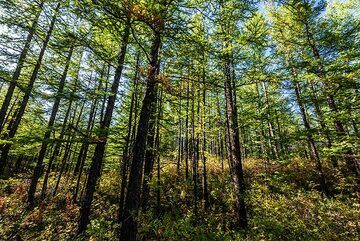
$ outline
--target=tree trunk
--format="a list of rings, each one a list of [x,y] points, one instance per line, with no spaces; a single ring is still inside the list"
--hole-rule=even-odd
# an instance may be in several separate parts
[[[316,45],[314,37],[312,33],[309,25],[307,21],[305,21],[304,24],[307,40],[317,64],[318,75],[323,81],[324,87],[327,103],[329,107],[331,112],[333,112],[335,116],[334,119],[334,124],[338,137],[342,139],[346,135],[345,130],[342,123],[339,119],[337,115],[338,115],[338,109],[333,95],[328,85],[328,77],[325,71],[324,65],[318,49]],[[345,153],[344,159],[349,170],[353,173],[356,178],[360,178],[360,169],[358,165],[358,162],[351,148],[346,148]]]
[[[316,90],[313,82],[311,81],[309,82],[312,93],[310,95],[312,102],[314,106],[315,112],[317,116],[322,130],[325,135],[327,148],[331,149],[332,147],[332,142],[329,133],[329,131],[325,123],[325,120],[323,112],[320,106],[320,103],[317,97]],[[333,167],[337,168],[338,167],[338,163],[335,156],[333,155],[329,156],[333,166]]]
[[[189,178],[189,82],[187,82],[187,90],[186,107],[186,111],[185,128],[185,177],[187,181]]]
[[[162,91],[161,90],[158,96],[155,101],[154,105],[157,105],[153,112],[149,122],[149,131],[146,144],[147,148],[145,156],[143,181],[142,192],[142,209],[144,213],[147,209],[147,206],[150,193],[150,189],[149,184],[152,178],[152,173],[157,153],[156,152],[157,145],[156,141],[158,136],[160,116],[161,112]],[[158,68],[158,75],[160,68],[159,66]],[[156,93],[158,88],[156,86]],[[155,115],[157,110],[157,116]]]
[[[55,25],[56,20],[59,8],[60,8],[60,3],[58,3],[54,13],[48,30],[37,60],[30,79],[28,85],[25,90],[25,94],[24,95],[19,109],[13,124],[8,126],[8,133],[5,139],[10,139],[14,137],[16,133],[21,121],[25,111],[34,84],[40,69],[45,52]],[[2,175],[7,162],[8,153],[11,147],[10,143],[4,145],[1,155],[0,160],[0,175]]]
[[[207,147],[206,138],[206,122],[205,118],[206,108],[206,95],[205,82],[205,78],[204,76],[203,96],[203,106],[202,129],[203,134],[202,139],[202,154],[203,174],[203,193],[204,207],[205,211],[207,211],[209,207],[209,197],[207,179],[207,170],[206,163],[207,159],[206,154],[206,145]]]
[[[160,33],[155,33],[155,37],[153,43],[150,57],[151,59],[147,79],[145,96],[144,97],[138,124],[137,132],[132,153],[132,161],[126,198],[123,222],[122,220],[121,237],[123,240],[136,241],[137,223],[136,219],[140,208],[140,198],[142,174],[142,169],[145,155],[146,145],[146,139],[149,129],[149,120],[155,108],[156,98],[156,74],[158,70],[158,57],[161,44],[161,37]]]
[[[156,139],[157,147],[157,153],[158,151],[157,160],[157,176],[156,195],[157,199],[156,212],[157,216],[159,216],[161,211],[161,189],[160,172],[161,168],[160,163],[160,157],[159,150],[160,138],[159,130],[157,130],[157,141]]]
[[[45,175],[42,187],[41,194],[41,200],[42,200],[46,197],[47,185],[48,180],[53,163],[54,160],[59,154],[60,147],[65,133],[67,123],[70,113],[72,105],[72,99],[70,99],[68,107],[62,124],[62,128],[60,132],[59,139],[60,141],[57,142],[51,155],[49,161]]]
[[[247,218],[245,204],[245,180],[244,180],[242,164],[240,148],[239,135],[236,109],[234,103],[234,98],[233,96],[234,92],[232,83],[231,79],[230,60],[229,54],[225,54],[225,74],[224,87],[225,93],[226,107],[228,134],[228,142],[230,161],[231,165],[231,169],[236,195],[236,202],[235,206],[237,221],[239,228],[247,228]]]
[[[74,46],[71,46],[67,57],[65,67],[60,80],[58,89],[55,95],[55,100],[52,109],[51,115],[48,124],[46,132],[45,132],[40,151],[38,157],[29,189],[27,202],[31,207],[34,203],[34,198],[38,181],[40,177],[40,171],[43,165],[43,161],[46,153],[50,137],[55,121],[58,110],[59,110],[60,102],[63,92],[70,63],[74,48]]]
[[[71,142],[73,138],[69,136],[68,139],[65,149],[65,152],[63,157],[62,160],[59,173],[58,172],[58,177],[52,194],[53,198],[56,194],[60,183],[61,178],[66,166],[66,164],[68,160],[70,154],[71,146]]]
[[[101,168],[104,156],[108,133],[112,117],[119,85],[123,68],[126,52],[130,31],[130,26],[128,22],[125,27],[124,34],[122,40],[122,44],[119,55],[117,66],[113,83],[111,87],[111,93],[108,97],[108,101],[104,118],[100,125],[102,132],[99,136],[99,140],[95,148],[95,152],[91,163],[87,181],[86,186],[86,192],[80,210],[80,216],[79,220],[77,233],[83,233],[86,229],[89,222],[90,209],[98,179],[100,176]]]
[[[273,153],[273,155],[276,159],[280,158],[278,156],[278,150],[277,145],[278,144],[274,143],[275,139],[273,128],[273,125],[271,121],[270,108],[270,101],[267,93],[267,89],[264,81],[261,81],[261,84],[265,100],[266,105],[266,109],[267,121],[269,135],[271,148]]]
[[[294,90],[295,88],[296,97],[301,113],[301,114],[303,121],[304,126],[306,130],[306,134],[310,148],[313,158],[315,159],[317,171],[319,172],[320,176],[320,187],[322,191],[326,196],[330,195],[326,184],[325,177],[323,171],[322,165],[315,142],[311,133],[311,129],[310,124],[307,118],[305,107],[302,100],[301,96],[301,92],[300,85],[296,80],[293,80]]]
[[[178,141],[178,145],[177,162],[177,175],[179,179],[180,177],[180,173],[182,154],[182,117],[182,99],[181,86],[181,82],[179,88],[179,113],[178,117],[179,121],[178,126],[179,124]]]
[[[10,82],[3,102],[0,111],[0,132],[1,134],[3,128],[5,125],[5,117],[13,95],[16,85],[16,83],[21,73],[21,71],[28,53],[32,39],[36,31],[36,28],[38,23],[39,17],[42,11],[42,8],[44,3],[45,2],[41,1],[39,6],[39,10],[36,15],[29,30],[29,32],[25,41],[25,43],[18,60],[17,65],[14,72]]]
[[[90,109],[90,111],[86,129],[86,134],[89,138],[91,136],[93,127],[94,126],[97,109],[98,99],[96,98],[94,99],[93,100]],[[74,170],[73,175],[77,177],[83,158],[86,158],[87,151],[89,146],[88,139],[83,142],[81,147]],[[100,91],[102,83],[101,84],[101,80],[98,86],[97,91]],[[102,120],[101,116],[100,118],[100,122]],[[104,110],[103,107],[101,113]],[[101,105],[104,106],[104,103]],[[102,116],[103,114],[99,115]]]
[[[135,129],[135,125],[133,125],[133,121],[132,118],[134,114],[136,119],[136,117],[137,113],[133,111],[134,109],[135,101],[137,94],[138,77],[140,64],[140,52],[137,53],[135,71],[133,83],[134,84],[133,91],[131,96],[131,100],[129,113],[128,126],[127,135],[125,139],[125,146],[123,152],[122,159],[121,182],[120,192],[119,209],[119,222],[123,221],[122,220],[124,207],[125,196],[125,192],[127,181],[127,174],[130,158],[130,150],[129,150],[131,146],[130,143],[132,139],[132,128]]]
[[[76,202],[78,193],[80,187],[80,183],[83,171],[84,166],[87,158],[88,148],[89,150],[89,143],[87,138],[82,144],[78,155],[76,165],[73,174],[73,176],[77,176],[77,180],[75,190],[73,195],[73,199],[75,203]],[[95,123],[96,109],[97,102],[93,101],[87,124],[86,131],[88,137],[90,137]],[[102,102],[101,115],[102,116],[104,116],[104,108],[102,108],[106,105]],[[103,119],[104,118],[100,118],[100,123],[102,123]],[[105,90],[106,92],[107,90],[107,85],[106,83]],[[106,102],[106,98],[102,101]],[[83,106],[85,103],[84,101]],[[100,89],[100,84],[99,87]]]
[[[193,171],[192,172],[193,183],[194,187],[193,191],[194,199],[194,214],[196,218],[198,211],[198,204],[197,206],[198,198],[198,163],[197,148],[197,144],[198,140],[195,135],[195,87],[193,83],[192,85],[192,91],[191,89],[192,94],[191,115],[191,129],[192,127],[191,134],[191,147],[192,167]]]

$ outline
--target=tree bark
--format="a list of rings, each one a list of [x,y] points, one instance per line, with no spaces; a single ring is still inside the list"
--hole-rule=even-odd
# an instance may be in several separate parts
[[[79,220],[77,233],[79,234],[84,232],[89,222],[89,218],[91,205],[98,180],[100,176],[101,168],[104,156],[107,139],[110,125],[112,117],[119,85],[123,68],[130,31],[130,26],[127,22],[123,34],[121,49],[120,50],[117,66],[113,83],[111,87],[111,93],[108,97],[107,105],[105,113],[104,118],[100,125],[101,133],[99,136],[99,140],[95,148],[95,152],[90,166],[87,183],[86,184],[86,191],[80,210],[80,216]]]
[[[198,211],[198,159],[197,152],[198,142],[198,138],[196,138],[195,131],[195,88],[194,84],[192,84],[192,88],[191,93],[192,91],[191,116],[191,144],[192,174],[194,189],[193,187],[194,203],[194,213],[195,217],[197,217]]]
[[[189,82],[187,82],[187,89],[186,110],[185,128],[185,177],[187,181],[189,178]]]
[[[205,211],[207,211],[209,207],[209,197],[207,179],[207,170],[206,161],[207,163],[206,150],[207,145],[206,138],[206,122],[205,118],[206,108],[206,98],[205,79],[205,75],[204,77],[203,96],[203,107],[202,126],[203,131],[202,129],[203,134],[202,139],[202,154],[203,174],[203,193],[204,207]]]
[[[179,179],[180,177],[180,173],[182,154],[182,147],[183,149],[182,140],[182,97],[181,88],[181,84],[180,82],[179,91],[179,113],[178,118],[179,124],[178,122],[179,127],[178,138],[178,145],[177,162],[177,175]]]
[[[125,195],[125,191],[127,183],[127,173],[130,160],[131,160],[130,155],[131,142],[132,138],[133,129],[135,129],[135,125],[133,125],[133,115],[135,115],[135,120],[136,118],[137,113],[134,109],[137,93],[138,78],[140,63],[140,52],[137,53],[135,71],[133,83],[134,84],[132,93],[129,113],[128,126],[127,135],[125,139],[125,146],[123,152],[122,158],[121,183],[120,191],[119,210],[119,222],[123,221],[122,220],[124,207]]]
[[[274,137],[273,125],[271,121],[270,108],[270,101],[267,93],[267,89],[264,81],[261,81],[261,84],[265,100],[266,105],[266,109],[267,121],[269,135],[271,148],[274,156],[276,160],[277,159],[279,158],[278,154],[278,150],[277,145],[278,144],[274,143],[275,135]]]
[[[315,112],[318,118],[322,131],[325,135],[327,148],[331,149],[332,147],[332,142],[329,133],[329,131],[325,123],[325,120],[323,112],[320,106],[320,103],[318,99],[316,94],[316,90],[313,82],[311,81],[310,81],[311,95],[310,93],[311,100],[314,106]],[[337,168],[338,167],[338,163],[335,156],[333,155],[329,156],[333,166],[333,167]]]
[[[326,184],[325,177],[323,171],[322,165],[315,141],[311,133],[311,129],[310,124],[307,118],[305,107],[302,100],[301,95],[301,93],[300,84],[294,80],[293,79],[293,83],[296,95],[296,98],[300,109],[303,122],[306,132],[307,139],[310,147],[310,150],[314,159],[315,159],[317,171],[319,172],[320,178],[320,186],[322,193],[329,197],[330,194]]]
[[[161,34],[158,32],[155,34],[151,50],[150,58],[150,64],[147,79],[146,90],[140,114],[137,132],[132,153],[132,161],[129,178],[129,182],[127,192],[124,213],[124,217],[122,222],[121,235],[122,240],[132,241],[136,241],[137,223],[136,218],[138,214],[140,206],[140,198],[142,174],[142,169],[144,161],[146,146],[146,139],[149,129],[149,120],[155,108],[156,98],[156,76],[158,69],[158,57],[161,44]]]
[[[51,115],[48,124],[46,132],[45,132],[41,147],[36,164],[28,193],[28,197],[27,202],[31,207],[34,203],[34,198],[38,181],[40,177],[41,171],[43,165],[43,161],[46,153],[50,137],[55,121],[57,113],[59,109],[61,99],[65,85],[67,75],[68,71],[71,61],[72,54],[73,54],[74,47],[73,44],[70,48],[66,61],[65,67],[60,80],[58,89],[55,95],[55,100],[52,109]]]
[[[334,96],[331,92],[330,88],[328,85],[328,77],[325,71],[324,65],[318,49],[316,45],[314,37],[309,25],[307,18],[304,22],[304,25],[307,41],[312,51],[312,53],[317,64],[318,75],[322,80],[324,87],[327,103],[331,112],[333,112],[335,116],[334,119],[334,124],[338,137],[342,139],[346,135],[345,130],[341,121],[338,117],[338,109],[335,100]],[[357,160],[351,148],[346,148],[344,158],[348,169],[353,173],[356,178],[360,178],[360,168]]]
[[[228,141],[231,169],[236,196],[235,211],[236,209],[237,223],[239,228],[247,228],[247,217],[245,203],[245,182],[243,172],[241,156],[240,147],[238,126],[237,119],[237,114],[236,109],[234,103],[234,98],[233,96],[234,92],[231,77],[230,62],[230,58],[229,54],[225,54],[225,64],[224,69],[225,73],[224,88],[226,104],[226,108],[228,133]]]
[[[27,86],[19,109],[13,124],[8,126],[9,133],[6,135],[5,139],[10,139],[14,137],[16,133],[21,121],[25,111],[34,84],[39,72],[45,52],[55,25],[56,20],[60,6],[60,3],[58,3],[53,15],[51,22],[44,41],[34,68],[31,77]],[[7,163],[8,154],[11,147],[10,143],[3,145],[2,152],[0,158],[0,175],[2,175],[5,167]]]
[[[14,72],[10,82],[3,102],[0,111],[0,132],[1,134],[3,128],[5,125],[5,117],[13,95],[16,85],[16,83],[19,77],[29,50],[31,42],[36,31],[36,27],[37,27],[40,14],[41,14],[44,1],[41,1],[39,6],[39,10],[35,17],[29,30],[29,32],[25,41],[25,43],[18,60],[17,65]]]
[[[147,206],[150,193],[150,189],[149,184],[152,178],[152,173],[157,153],[156,152],[157,145],[156,140],[159,122],[161,110],[161,105],[162,91],[158,95],[158,90],[157,85],[155,91],[157,95],[156,99],[154,103],[155,107],[149,121],[149,129],[146,144],[147,147],[145,155],[144,164],[144,171],[142,189],[142,209],[144,213],[147,209]],[[159,66],[157,75],[159,74],[160,68]],[[157,115],[155,114],[157,110]],[[160,62],[159,65],[160,67]]]

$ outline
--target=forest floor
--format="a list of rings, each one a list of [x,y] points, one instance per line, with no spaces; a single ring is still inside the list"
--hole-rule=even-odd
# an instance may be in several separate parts
[[[326,180],[335,197],[325,198],[319,193],[314,165],[307,161],[294,158],[291,162],[266,164],[264,160],[249,159],[245,161],[245,175],[249,190],[246,199],[250,228],[246,231],[234,231],[232,204],[233,200],[231,179],[227,171],[223,172],[218,160],[212,160],[208,164],[210,203],[210,210],[204,211],[200,189],[197,216],[194,211],[193,190],[192,183],[179,180],[176,175],[175,166],[169,164],[162,167],[161,174],[161,206],[160,215],[154,211],[156,206],[156,178],[151,182],[152,193],[148,210],[139,217],[138,240],[327,240],[360,240],[360,214],[359,193],[352,179],[341,175],[330,168],[326,168]],[[117,216],[119,181],[118,172],[104,170],[92,207],[91,223],[85,236],[74,238],[76,229],[79,206],[71,201],[70,195],[73,184],[70,177],[63,180],[57,195],[47,199],[30,212],[25,211],[26,196],[29,183],[29,172],[0,182],[0,240],[118,240],[118,229]],[[55,180],[51,179],[48,187],[54,187]]]

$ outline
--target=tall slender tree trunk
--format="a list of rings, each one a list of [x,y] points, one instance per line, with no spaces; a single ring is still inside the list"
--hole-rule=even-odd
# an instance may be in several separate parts
[[[41,1],[39,6],[39,10],[36,15],[33,21],[29,30],[29,32],[25,41],[24,46],[19,57],[16,67],[10,82],[3,102],[0,111],[0,134],[5,124],[5,117],[13,95],[16,85],[16,83],[19,77],[29,50],[31,42],[36,31],[36,28],[38,24],[39,17],[42,11],[42,8],[44,4],[44,1]]]
[[[163,100],[162,95],[162,90],[161,88],[160,96],[160,100],[158,109],[159,109],[158,115],[158,119],[156,132],[156,136],[155,143],[156,148],[157,170],[157,177],[156,194],[157,200],[156,209],[156,213],[158,217],[161,213],[161,188],[160,173],[161,169],[160,160],[160,143],[161,139],[160,132],[160,122],[162,118],[162,109],[163,111],[162,104]]]
[[[131,145],[130,143],[132,139],[132,128],[135,129],[135,125],[133,125],[133,115],[135,115],[135,119],[137,114],[134,110],[135,101],[137,94],[138,76],[140,64],[140,52],[138,52],[137,55],[133,84],[134,84],[132,93],[129,113],[128,126],[127,135],[125,141],[125,146],[123,152],[122,159],[121,182],[120,192],[119,209],[119,221],[121,222],[122,220],[124,207],[125,195],[125,191],[127,183],[127,175],[128,167],[130,163],[128,162],[131,160],[130,155],[130,151]]]
[[[310,124],[307,118],[305,107],[302,100],[301,96],[301,92],[300,85],[296,80],[293,80],[294,90],[295,88],[296,97],[301,113],[302,118],[304,126],[306,130],[306,134],[307,138],[313,158],[315,159],[317,171],[319,172],[320,178],[320,187],[323,193],[327,196],[331,195],[330,194],[327,187],[325,179],[325,174],[324,176],[322,165],[315,141],[311,133],[311,129]]]
[[[156,101],[157,107],[154,112],[151,118],[154,120],[150,120],[148,139],[146,144],[148,149],[146,151],[144,169],[144,174],[142,192],[142,210],[145,212],[147,209],[148,202],[150,194],[150,188],[149,183],[152,179],[152,173],[154,164],[158,154],[158,140],[159,136],[158,135],[160,122],[162,103],[162,90],[160,90],[158,100],[160,101]],[[157,109],[157,114],[155,117],[156,111]]]
[[[150,57],[150,64],[147,79],[145,96],[144,97],[140,114],[136,137],[134,141],[134,145],[132,153],[132,161],[129,178],[129,182],[127,192],[124,213],[124,218],[122,219],[121,236],[122,240],[132,241],[136,241],[137,223],[136,219],[140,208],[140,198],[142,174],[142,170],[144,161],[146,146],[146,139],[149,129],[149,120],[155,108],[156,98],[156,76],[158,69],[158,57],[161,44],[161,34],[157,32],[153,41]]]
[[[221,159],[221,161],[222,173],[224,170],[224,162],[226,150],[225,150],[226,148],[225,147],[227,142],[225,141],[223,141],[223,135],[225,139],[226,139],[226,134],[222,134],[221,130],[224,125],[221,120],[221,116],[222,116],[220,105],[219,94],[217,94],[216,97],[217,103],[216,101],[217,112],[219,119],[217,123],[217,125],[219,129],[218,135],[219,149],[219,155]],[[227,127],[225,127],[225,132],[227,132]]]
[[[205,119],[206,113],[206,98],[205,79],[205,73],[203,79],[204,84],[203,89],[203,97],[202,101],[203,106],[202,125],[202,155],[203,175],[203,193],[204,207],[205,211],[207,211],[209,207],[209,195],[208,191],[207,174],[207,164],[206,149],[207,145],[206,138],[206,117]]]
[[[310,95],[312,102],[314,106],[315,112],[318,118],[322,131],[325,135],[327,148],[331,149],[332,147],[332,143],[329,132],[328,128],[326,125],[324,115],[320,105],[320,101],[318,100],[316,90],[313,81],[310,81],[311,95]],[[336,157],[333,155],[329,156],[333,166],[333,167],[337,168],[338,167],[338,163]]]
[[[57,180],[52,194],[53,198],[56,194],[59,187],[60,181],[64,171],[66,167],[66,164],[69,158],[72,144],[71,141],[72,141],[72,137],[70,136],[68,136],[66,145],[64,155],[62,158],[62,160],[59,172],[58,173]]]
[[[68,135],[66,142],[65,150],[60,167],[60,169],[58,175],[57,181],[54,188],[52,196],[55,196],[57,192],[63,173],[67,165],[68,160],[70,159],[71,151],[72,146],[74,137],[75,137],[76,133],[74,130],[73,132]],[[73,114],[72,120],[70,125],[74,127],[75,130],[77,130],[79,126],[81,120],[83,116],[83,113],[84,105],[83,105],[80,110],[79,114],[76,121],[75,122],[76,116],[76,111],[74,111],[74,116]]]
[[[75,167],[73,174],[73,176],[77,176],[77,180],[75,190],[72,199],[75,201],[73,202],[77,202],[77,198],[80,187],[80,183],[84,167],[87,157],[87,156],[89,145],[88,139],[86,139],[85,142],[83,142],[80,148],[80,150],[77,157],[77,161],[76,166],[79,165],[77,172],[76,169],[78,167]],[[89,136],[88,137],[91,135],[92,126],[93,126],[94,119],[95,118],[90,115],[89,114],[88,127],[89,127],[89,131],[87,132]],[[84,100],[82,108],[85,104],[85,102]],[[84,179],[87,180],[87,178]]]
[[[311,132],[311,128],[310,123],[308,120],[304,103],[301,94],[301,86],[297,79],[298,79],[298,75],[296,71],[292,66],[293,65],[292,56],[290,55],[288,50],[286,48],[286,56],[285,56],[287,63],[287,65],[291,67],[290,72],[292,79],[293,88],[294,88],[296,96],[296,99],[298,103],[300,110],[303,122],[305,129],[310,152],[311,152],[311,156],[315,159],[316,168],[319,173],[320,177],[320,188],[323,194],[327,195],[325,196],[330,196],[330,194],[327,186],[325,177],[319,153],[318,152],[317,147],[315,141]],[[305,150],[305,156],[307,156],[306,149]]]
[[[278,156],[278,150],[277,145],[278,144],[274,143],[275,135],[274,137],[273,125],[271,121],[270,108],[270,101],[268,96],[267,89],[266,85],[264,81],[261,81],[261,84],[265,100],[266,106],[267,122],[269,135],[271,148],[273,153],[273,155],[276,159],[280,158]]]
[[[12,104],[11,104],[10,108],[7,113],[4,120],[3,125],[2,127],[6,126],[5,125],[8,121],[11,116],[12,116],[14,115],[12,114],[17,113],[17,107],[19,104],[20,93],[18,93],[15,97]],[[13,116],[15,117],[16,117],[16,114]],[[8,122],[11,124],[11,121]]]
[[[185,128],[185,179],[188,180],[189,178],[189,89],[189,82],[187,82],[187,89],[186,94],[187,92],[186,105],[186,111]]]
[[[245,182],[243,172],[241,156],[239,136],[239,132],[237,118],[237,114],[234,101],[234,93],[233,86],[231,78],[230,59],[229,54],[225,54],[225,64],[224,69],[225,73],[224,88],[225,92],[226,108],[228,136],[228,143],[231,169],[236,196],[236,202],[235,206],[237,221],[239,228],[247,228],[247,217],[245,203]]]
[[[161,208],[161,188],[160,173],[161,169],[160,162],[160,154],[158,154],[157,157],[157,174],[156,197],[157,202],[156,209],[156,213],[159,217],[160,214]],[[156,140],[157,146],[157,151],[159,152],[160,137],[159,130],[157,132],[157,142]]]
[[[193,187],[194,203],[194,213],[195,217],[197,216],[198,212],[198,162],[197,149],[198,139],[196,138],[195,131],[195,86],[193,83],[191,93],[192,93],[191,110],[191,144],[192,174],[194,189]]]
[[[88,177],[86,184],[86,191],[80,210],[80,215],[77,232],[80,234],[84,232],[89,222],[89,218],[91,205],[98,180],[100,176],[101,168],[104,156],[107,139],[114,108],[123,68],[128,42],[130,31],[130,23],[126,23],[122,39],[122,43],[119,55],[117,66],[113,83],[111,87],[111,93],[108,98],[104,119],[100,124],[100,128],[102,132],[99,136],[99,140],[95,147],[95,151],[90,167]]]
[[[260,131],[261,135],[259,135],[260,147],[261,157],[266,159],[267,163],[269,161],[269,157],[267,153],[267,146],[271,146],[269,145],[271,144],[267,145],[267,142],[266,144],[268,138],[267,137],[264,130],[265,129],[264,126],[262,119],[261,111],[260,111],[262,108],[262,100],[258,84],[258,82],[256,82],[257,99],[258,99],[257,104],[254,109],[255,109],[257,115],[260,122]],[[265,145],[264,143],[265,141]]]
[[[80,148],[80,150],[77,157],[77,161],[73,172],[73,176],[77,176],[77,180],[75,190],[72,198],[76,203],[78,194],[80,187],[80,183],[84,167],[87,157],[89,146],[90,146],[89,139],[91,137],[93,128],[95,124],[96,110],[97,104],[97,100],[93,100],[87,124],[86,131],[86,135],[87,133],[86,139],[82,144]],[[99,116],[104,116],[104,108],[102,108],[106,105],[102,102],[101,115]],[[105,93],[107,90],[107,84],[105,87]],[[100,117],[100,122],[104,119]],[[106,98],[102,101],[106,102]],[[83,105],[84,106],[85,105],[85,101],[84,100]],[[99,83],[99,89],[101,85]],[[87,180],[87,178],[84,179]]]
[[[338,137],[342,139],[346,136],[345,130],[342,122],[338,117],[338,110],[334,95],[333,96],[332,91],[328,84],[328,77],[325,71],[324,65],[315,41],[313,34],[307,21],[304,21],[305,33],[306,33],[307,41],[312,51],[315,60],[317,64],[318,75],[322,80],[324,86],[324,90],[326,97],[327,103],[331,112],[334,114],[334,124],[336,132]],[[360,168],[358,162],[351,148],[346,148],[344,158],[348,169],[358,178],[360,177]]]
[[[89,140],[88,140],[92,133],[93,127],[95,123],[96,111],[97,113],[98,98],[94,98],[92,102],[88,119],[86,129],[87,140],[84,141],[81,146],[80,150],[74,170],[73,175],[77,176],[79,172],[80,166],[84,158],[86,158],[87,153],[89,146]],[[102,119],[104,108],[103,109],[104,103],[102,103],[102,106],[100,116],[100,121],[102,121],[103,117]],[[96,91],[100,91],[102,86],[102,81],[100,80],[99,84]],[[102,75],[101,77],[100,79],[102,79]],[[106,100],[103,101],[106,102]]]
[[[106,94],[108,87],[108,83],[110,71],[110,64],[108,64],[106,75],[105,88],[104,87],[105,94],[103,96],[102,104],[100,114],[100,123],[104,121],[105,106],[106,102],[107,94]],[[102,71],[101,74],[101,79],[100,83],[101,83],[99,86],[99,91],[102,87],[102,79],[104,74],[105,68],[105,63]]]
[[[51,169],[52,168],[54,159],[59,155],[59,151],[61,146],[62,140],[64,137],[64,136],[66,129],[67,122],[69,117],[72,105],[72,99],[70,99],[66,113],[63,121],[62,126],[59,137],[59,142],[58,140],[51,155],[49,161],[48,165],[46,170],[44,179],[41,192],[41,200],[42,200],[46,197],[47,185],[47,184]]]
[[[26,109],[29,98],[40,69],[44,55],[52,33],[55,25],[56,20],[60,6],[60,3],[58,3],[53,15],[51,22],[44,41],[34,68],[28,84],[25,90],[25,93],[23,97],[22,101],[15,119],[11,126],[8,126],[8,130],[9,132],[5,138],[6,139],[10,139],[14,137],[16,133]],[[7,163],[8,154],[11,147],[11,143],[8,143],[3,146],[2,151],[0,158],[0,175],[2,175],[5,167]]]
[[[137,79],[137,84],[135,86],[134,93],[135,91],[134,102],[134,119],[133,124],[134,128],[132,128],[131,139],[133,143],[134,138],[135,139],[137,131],[137,124],[138,120],[139,98],[140,93],[139,95],[140,90],[139,87],[138,81]],[[132,151],[132,148],[130,148],[129,151]],[[131,158],[130,154],[129,157],[130,158]]]
[[[65,67],[60,80],[59,86],[57,92],[55,96],[55,100],[53,105],[51,115],[48,124],[47,129],[44,135],[41,147],[36,164],[28,193],[28,197],[27,201],[30,206],[34,204],[34,197],[39,177],[40,179],[41,171],[42,167],[50,137],[55,121],[57,113],[59,109],[60,103],[64,88],[68,71],[71,61],[72,53],[73,55],[74,46],[71,46],[67,57]]]
[[[178,145],[177,162],[177,174],[178,178],[180,177],[180,173],[182,154],[182,147],[183,149],[182,140],[182,96],[181,89],[181,85],[180,83],[179,96],[179,113],[178,117],[179,121],[178,126],[179,124],[178,141]]]

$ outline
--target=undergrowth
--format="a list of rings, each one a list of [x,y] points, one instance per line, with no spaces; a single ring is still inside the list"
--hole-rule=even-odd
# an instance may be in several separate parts
[[[218,160],[209,160],[207,167],[209,179],[210,207],[205,211],[201,191],[201,181],[199,185],[197,215],[195,215],[193,196],[193,184],[176,175],[175,165],[167,164],[162,167],[160,184],[161,204],[160,209],[157,208],[156,193],[158,186],[156,178],[151,181],[151,194],[148,211],[139,215],[138,240],[327,240],[358,240],[360,232],[360,207],[357,186],[351,177],[345,176],[329,167],[325,167],[326,181],[334,197],[326,198],[319,192],[318,179],[313,163],[298,159],[294,159],[288,162],[267,163],[265,160],[247,159],[244,165],[248,190],[246,199],[249,222],[249,229],[242,231],[235,228],[233,206],[234,200],[230,175],[226,166],[224,172]],[[58,194],[53,197],[49,194],[47,198],[34,209],[30,211],[26,210],[26,195],[29,184],[29,174],[23,174],[0,182],[0,240],[118,240],[119,225],[117,221],[119,184],[118,171],[109,171],[103,173],[92,207],[91,222],[84,236],[75,237],[79,204],[74,202],[71,197],[71,183],[62,182]],[[49,187],[53,187],[56,181],[52,178],[49,183]]]

